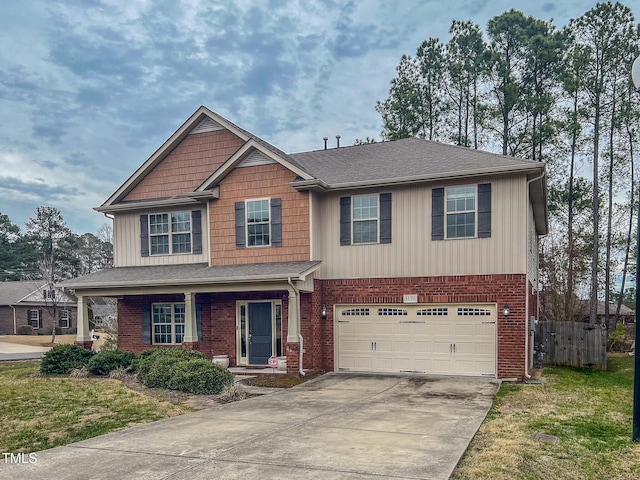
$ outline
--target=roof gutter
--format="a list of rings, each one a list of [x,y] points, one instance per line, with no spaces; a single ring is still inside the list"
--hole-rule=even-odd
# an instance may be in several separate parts
[[[17,322],[16,311],[15,306],[11,305],[8,306],[13,309],[13,334],[16,335],[17,335]]]
[[[219,187],[209,190],[189,193],[188,195],[143,201],[139,201],[127,203],[122,203],[111,205],[104,205],[94,208],[94,210],[104,214],[117,212],[142,210],[152,208],[160,208],[170,206],[183,206],[199,204],[211,199],[219,199]]]
[[[525,320],[524,324],[525,328],[525,370],[524,375],[526,379],[530,379],[529,366],[530,357],[529,352],[532,347],[529,343],[533,344],[534,339],[532,337],[530,330],[529,307],[529,297],[528,274],[525,277]],[[528,212],[530,201],[530,186],[533,182],[538,181],[544,178],[546,174],[546,170],[543,169],[542,173],[538,176],[526,181],[526,207]],[[529,221],[535,221],[535,219],[530,219],[527,213],[526,220],[525,251],[528,256]],[[525,258],[526,262],[525,264],[528,265],[528,258]]]

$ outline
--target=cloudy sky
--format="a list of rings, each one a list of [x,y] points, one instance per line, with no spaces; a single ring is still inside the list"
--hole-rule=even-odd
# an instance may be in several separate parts
[[[381,123],[375,108],[376,100],[384,100],[402,53],[413,54],[420,43],[431,36],[447,41],[451,20],[473,20],[484,28],[488,19],[514,8],[562,27],[595,5],[595,0],[379,0],[297,0],[1,0],[0,5],[0,211],[21,227],[40,204],[60,208],[70,227],[78,233],[95,232],[107,219],[91,209],[99,205],[202,104],[289,153],[322,148],[322,137],[341,134],[343,146],[366,136],[379,138]],[[624,1],[640,17],[638,0]]]

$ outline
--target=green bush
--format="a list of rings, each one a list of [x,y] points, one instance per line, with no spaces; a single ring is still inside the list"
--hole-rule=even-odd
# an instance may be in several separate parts
[[[95,353],[74,344],[61,344],[54,347],[45,354],[41,363],[40,371],[44,374],[69,374],[72,369],[86,366]]]
[[[123,350],[105,350],[99,352],[90,359],[87,366],[90,373],[96,375],[109,375],[110,372],[118,368],[128,368],[131,364],[135,357],[135,356],[132,352]]]
[[[206,359],[202,353],[195,351],[177,347],[175,348],[165,348],[153,349],[143,352],[134,364],[134,367],[137,372],[138,378],[143,384],[149,387],[157,387],[166,388],[170,377],[170,369],[176,362],[198,359]]]
[[[218,394],[226,387],[234,383],[233,374],[226,369],[211,362],[205,359],[194,359],[176,362],[170,369],[169,373],[168,388],[194,394]]]

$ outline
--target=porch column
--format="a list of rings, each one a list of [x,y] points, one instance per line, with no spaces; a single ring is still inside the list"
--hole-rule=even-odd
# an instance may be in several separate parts
[[[89,325],[88,305],[86,299],[83,295],[77,295],[77,329],[76,344],[85,348],[91,349],[93,343],[90,332]]]
[[[198,339],[196,317],[195,294],[191,292],[184,292],[185,304],[185,328],[183,340],[183,343],[197,343]]]
[[[298,332],[299,317],[298,306],[298,300],[296,291],[292,288],[288,288],[288,316],[287,343],[299,343]]]

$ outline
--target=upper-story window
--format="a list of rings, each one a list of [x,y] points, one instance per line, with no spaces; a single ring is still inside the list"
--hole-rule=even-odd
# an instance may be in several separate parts
[[[339,206],[340,220],[340,245],[369,244],[381,243],[379,244],[391,243],[392,229],[392,193],[379,193],[381,194],[358,195],[341,197]]]
[[[175,212],[171,213],[149,214],[149,228],[150,250],[151,255],[187,253],[191,253],[191,216],[190,212]]]
[[[446,208],[447,238],[475,237],[476,213],[476,186],[464,186],[462,187],[451,187],[446,190]]]
[[[166,213],[140,214],[140,244],[141,256],[146,257],[150,255],[189,254],[202,254],[202,239],[201,210],[181,211]]]
[[[378,240],[378,219],[379,221],[378,195],[363,195],[352,197],[353,203],[353,210],[352,214],[353,224],[353,243],[376,243]]]
[[[468,238],[491,238],[492,210],[492,193],[491,182],[469,186],[443,187],[432,188],[431,238],[436,241],[438,240]]]
[[[261,199],[259,200],[250,200],[246,201],[246,210],[247,246],[270,246],[270,203],[269,199]]]
[[[235,202],[235,222],[236,244],[236,248],[256,247],[265,246],[278,247],[282,246],[282,202],[280,198],[269,198],[265,199],[254,199]]]

